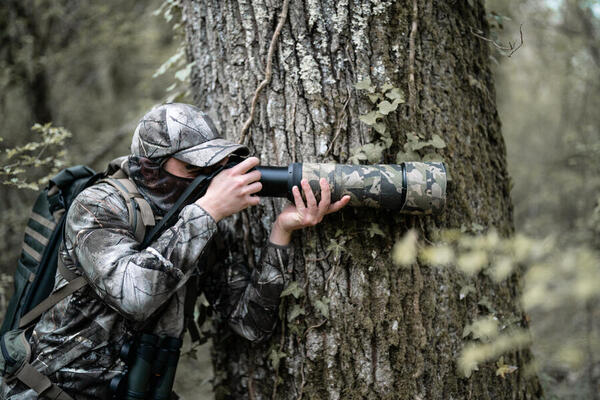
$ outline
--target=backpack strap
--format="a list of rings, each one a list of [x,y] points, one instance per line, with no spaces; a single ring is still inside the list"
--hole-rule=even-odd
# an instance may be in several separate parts
[[[49,296],[22,317],[19,322],[19,328],[21,329],[25,327],[44,313],[62,300],[76,291],[87,285],[87,282],[83,276],[77,276],[76,278],[70,281],[60,289]]]
[[[133,182],[126,178],[117,178],[114,176],[125,176],[121,170],[112,176],[101,180],[98,182],[105,182],[116,188],[126,201],[129,215],[129,225],[134,228],[135,236],[138,242],[142,242],[146,231],[146,227],[155,225],[155,218],[149,203],[144,199]]]
[[[15,376],[19,380],[27,386],[32,389],[41,397],[57,400],[73,400],[73,398],[55,384],[50,381],[48,377],[44,375],[34,368],[30,363],[26,362],[21,369]]]

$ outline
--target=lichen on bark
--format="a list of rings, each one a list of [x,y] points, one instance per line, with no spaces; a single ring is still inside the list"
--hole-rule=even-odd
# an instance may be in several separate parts
[[[411,133],[426,141],[438,134],[447,146],[438,150],[452,175],[446,208],[442,215],[422,217],[394,215],[384,211],[349,209],[328,217],[319,227],[295,234],[292,261],[285,279],[298,282],[305,296],[284,299],[283,323],[270,342],[252,346],[217,323],[214,352],[217,397],[268,399],[275,393],[277,399],[433,399],[444,398],[479,399],[526,399],[539,397],[537,380],[518,371],[502,379],[494,375],[495,368],[482,367],[467,380],[458,373],[455,362],[462,345],[462,329],[476,317],[489,312],[477,302],[484,296],[493,304],[498,316],[520,315],[516,299],[516,280],[498,285],[483,277],[471,280],[476,292],[462,299],[458,295],[467,278],[450,269],[433,269],[417,263],[407,270],[394,265],[390,256],[395,241],[411,227],[428,239],[440,228],[470,227],[473,223],[495,228],[505,236],[513,231],[505,150],[497,114],[487,45],[469,35],[470,27],[488,31],[482,1],[458,2],[355,0],[290,1],[289,13],[275,50],[271,83],[262,91],[249,135],[249,145],[264,165],[294,162],[346,162],[355,148],[373,141],[376,134],[358,119],[374,107],[367,97],[353,86],[368,76],[377,85],[389,84],[411,94],[411,100],[386,116],[393,144],[382,153],[384,162],[392,163]],[[268,48],[281,8],[282,1],[185,0],[184,7],[195,104],[206,110],[226,136],[235,141],[249,112],[250,101],[264,73]],[[244,212],[230,221],[240,233],[238,241],[229,244],[231,250],[254,260],[283,201],[264,198],[262,206]],[[529,358],[527,350],[507,355],[514,365],[523,366]],[[274,348],[286,354],[275,372],[268,358]],[[370,237],[365,228],[375,221],[383,234]],[[305,313],[287,321],[294,306],[302,307]],[[415,77],[409,89],[409,74]]]

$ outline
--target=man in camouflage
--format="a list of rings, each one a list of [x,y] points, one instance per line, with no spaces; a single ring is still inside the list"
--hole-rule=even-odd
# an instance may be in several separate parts
[[[291,232],[318,223],[327,214],[338,210],[349,202],[348,196],[330,205],[329,185],[321,179],[321,200],[318,204],[306,179],[301,184],[307,203],[302,200],[298,186],[293,189],[295,204],[286,206],[276,219],[268,242],[263,249],[260,263],[251,271],[244,265],[232,262],[232,257],[222,245],[222,240],[228,233],[219,221],[250,206],[258,205],[260,198],[251,195],[261,190],[260,171],[247,172],[260,163],[256,157],[249,157],[234,167],[220,172],[211,182],[205,195],[182,210],[175,225],[160,235],[148,248],[140,250],[129,220],[126,199],[109,183],[99,183],[83,191],[75,200],[68,212],[64,240],[58,257],[70,273],[84,276],[89,285],[65,298],[44,314],[34,328],[30,341],[32,349],[31,364],[74,399],[110,399],[109,382],[125,368],[118,354],[123,344],[141,330],[161,336],[181,337],[184,332],[184,300],[186,296],[186,279],[193,275],[212,306],[226,318],[234,331],[251,341],[259,341],[268,337],[275,326],[280,293],[283,287],[282,271],[287,264]],[[108,170],[122,169],[150,205],[155,216],[164,215],[196,174],[226,161],[231,154],[248,156],[248,148],[221,139],[210,119],[195,107],[183,104],[165,104],[143,116],[134,134],[130,156],[113,161]],[[14,400],[35,399],[37,394],[19,382],[0,380],[2,398]],[[68,281],[58,272],[54,291],[66,285]]]

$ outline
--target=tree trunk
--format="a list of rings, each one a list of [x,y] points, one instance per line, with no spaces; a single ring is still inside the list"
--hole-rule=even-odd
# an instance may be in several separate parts
[[[381,143],[384,138],[358,119],[375,108],[365,93],[353,85],[370,77],[376,93],[387,83],[406,92],[406,101],[383,119],[392,140],[383,147],[383,152],[368,155],[370,162],[393,163],[413,131],[421,141],[439,135],[447,145],[438,152],[452,176],[445,211],[439,216],[416,217],[369,209],[347,209],[326,219],[319,227],[294,234],[292,264],[286,273],[286,282],[296,281],[301,289],[298,299],[287,295],[282,305],[282,321],[274,338],[266,344],[252,345],[234,335],[216,321],[214,344],[216,398],[280,399],[515,399],[538,398],[541,394],[536,377],[528,378],[522,370],[530,357],[526,350],[504,356],[520,369],[504,378],[497,376],[494,362],[483,365],[469,379],[460,376],[455,364],[463,344],[462,333],[466,324],[490,311],[477,303],[487,297],[499,319],[523,319],[516,303],[517,289],[515,280],[498,285],[483,277],[469,279],[452,269],[435,269],[418,263],[407,269],[395,266],[391,258],[392,245],[411,227],[426,239],[442,228],[494,228],[505,236],[514,231],[504,144],[495,104],[494,82],[490,71],[488,44],[472,34],[472,30],[489,34],[482,1],[433,2],[422,0],[387,1],[351,0],[291,0],[287,17],[273,53],[272,79],[259,96],[247,143],[264,165],[285,165],[291,162],[345,162],[365,143]],[[269,46],[280,17],[283,0],[188,0],[183,2],[195,104],[206,110],[228,138],[239,141],[241,129],[249,115],[254,92],[265,76]],[[263,206],[250,209],[230,221],[238,230],[239,241],[230,245],[253,263],[273,221],[281,206],[279,200],[263,199]],[[478,292],[460,300],[459,289],[470,282]]]

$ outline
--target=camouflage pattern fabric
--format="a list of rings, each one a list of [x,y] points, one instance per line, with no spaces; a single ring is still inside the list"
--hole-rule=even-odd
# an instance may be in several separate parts
[[[445,205],[447,179],[445,165],[440,162],[405,162],[407,189],[406,203],[404,207],[404,212],[416,214],[427,214],[439,212]]]
[[[199,167],[204,167],[216,164],[224,158],[234,152],[244,156],[250,153],[246,146],[231,142],[221,137],[211,119],[198,108],[188,104],[174,103],[160,105],[148,113],[139,122],[133,136],[131,147],[131,155],[154,159],[158,159],[170,156]]]
[[[345,195],[351,195],[350,206],[365,206],[395,210],[405,213],[418,214],[429,214],[439,212],[445,204],[446,188],[446,173],[444,164],[439,162],[408,162],[398,165],[353,165],[302,163],[302,178],[307,179],[314,193],[320,194],[319,178],[325,177],[332,187],[332,201],[336,201]]]
[[[133,230],[129,224],[125,200],[111,185],[101,183],[87,189],[77,197],[68,213],[64,243],[59,256],[69,270],[84,274],[90,284],[64,299],[43,315],[34,328],[30,342],[32,347],[32,365],[76,399],[109,399],[109,382],[125,368],[119,357],[120,348],[136,331],[145,328],[158,335],[181,337],[184,329],[184,303],[187,279],[195,275],[210,302],[228,321],[234,330],[251,341],[260,341],[270,335],[277,319],[277,307],[283,286],[282,271],[288,260],[288,248],[270,244],[263,249],[261,262],[251,271],[241,263],[232,264],[230,255],[223,251],[221,240],[226,234],[205,210],[194,204],[184,207],[176,224],[165,232],[147,249],[138,252]],[[17,381],[7,382],[0,378],[0,398],[14,400],[37,399],[37,394]],[[158,309],[158,323],[152,327],[144,327],[146,323]],[[55,291],[68,283],[58,272]]]

